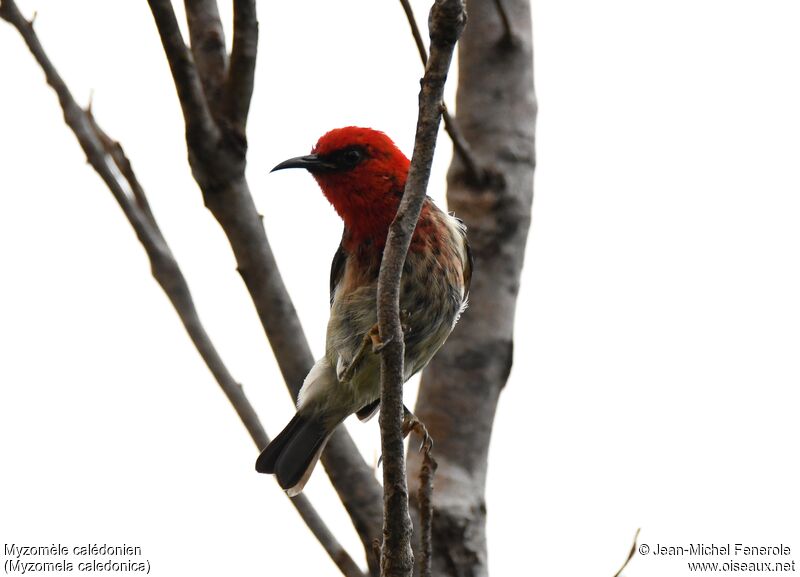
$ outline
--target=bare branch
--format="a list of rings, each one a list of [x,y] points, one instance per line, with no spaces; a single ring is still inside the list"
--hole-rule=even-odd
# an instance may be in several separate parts
[[[447,133],[450,137],[457,155],[461,158],[471,178],[477,183],[483,182],[487,177],[487,171],[479,165],[467,141],[464,137],[456,121],[447,110],[446,104],[442,100],[442,115]],[[427,66],[428,59],[427,50],[409,0],[400,0],[410,26],[423,66]]]
[[[212,118],[192,56],[184,41],[170,0],[148,0],[171,71],[181,105],[188,133],[196,134],[196,141],[208,141],[211,136],[216,141],[218,132]]]
[[[229,74],[226,82],[224,99],[225,115],[233,125],[243,132],[246,125],[253,90],[259,29],[256,12],[256,5],[255,0],[234,0],[234,33]]]
[[[87,116],[91,124],[93,130],[100,140],[107,153],[110,154],[114,162],[130,188],[137,208],[147,220],[151,227],[161,236],[161,233],[145,193],[134,172],[131,164],[120,144],[107,135],[96,122],[92,113],[91,105],[91,101],[86,110]]]
[[[459,75],[456,99],[459,119],[472,148],[491,166],[496,176],[476,188],[459,156],[454,156],[448,175],[448,205],[467,225],[474,260],[469,309],[423,373],[415,413],[436,440],[437,492],[434,496],[433,540],[434,544],[433,573],[443,577],[487,573],[486,514],[485,489],[490,441],[498,400],[507,381],[513,361],[514,316],[531,217],[535,147],[536,102],[533,81],[532,35],[530,0],[503,0],[513,20],[518,41],[512,52],[498,45],[502,27],[493,0],[466,0],[470,20],[459,43]],[[409,452],[409,469],[419,468],[421,455]],[[469,419],[459,419],[457,415],[469,415]]]
[[[239,271],[250,294],[288,389],[295,400],[305,377],[313,365],[313,357],[292,301],[286,289],[244,176],[240,175],[230,182],[217,186],[202,187],[206,205],[221,225],[232,247]],[[382,518],[380,500],[381,490],[372,470],[366,463],[344,427],[339,427],[331,438],[321,460],[362,541],[370,561],[373,539],[379,535]],[[203,173],[211,167],[195,165],[193,172],[200,182],[213,179],[215,175]]]
[[[45,74],[48,83],[58,95],[66,123],[76,136],[89,162],[113,194],[150,258],[153,275],[171,300],[194,343],[255,441],[265,442],[266,436],[257,416],[242,391],[241,387],[230,375],[201,324],[187,284],[149,209],[144,192],[134,176],[129,181],[124,174],[134,174],[120,146],[98,129],[93,117],[79,106],[44,51],[32,26],[22,16],[13,0],[2,0],[0,15],[18,30]]]
[[[234,40],[228,75],[223,88],[223,124],[214,127],[214,135],[222,134],[222,138],[206,138],[202,131],[196,136],[192,129],[193,117],[185,113],[189,159],[193,175],[202,191],[205,204],[222,227],[233,251],[239,272],[249,292],[288,389],[294,400],[313,362],[310,348],[291,299],[285,287],[244,174],[246,149],[245,127],[252,92],[258,33],[254,0],[234,0]],[[369,560],[373,539],[379,534],[381,521],[380,486],[345,429],[340,427],[332,437],[322,457],[323,464],[362,541]],[[169,0],[149,0],[180,95],[181,87],[185,82],[192,89],[198,86],[197,72],[180,35]]]
[[[637,549],[638,537],[641,529],[639,527],[636,531],[632,545],[629,553],[625,561],[614,577],[621,577],[622,573],[629,563],[635,554]]]
[[[425,68],[428,59],[427,50],[416,20],[413,10],[410,4],[409,0],[399,0],[402,6],[408,20],[415,43],[423,65]]]
[[[184,0],[190,39],[191,51],[207,99],[214,114],[218,113],[222,86],[227,73],[228,63],[228,56],[225,44],[225,37],[216,0]]]
[[[467,173],[471,182],[478,184],[485,182],[488,177],[488,171],[479,165],[471,148],[467,141],[463,135],[457,122],[449,113],[444,102],[442,104],[443,109],[442,113],[446,130],[450,136],[457,154],[464,164]]]
[[[433,507],[433,481],[435,472],[438,465],[431,455],[430,447],[426,447],[423,454],[419,477],[419,485],[417,493],[417,502],[419,510],[420,524],[420,577],[432,577],[432,560],[433,556],[432,533]]]
[[[231,375],[215,348],[200,319],[187,283],[155,220],[145,194],[122,147],[102,130],[88,110],[84,110],[77,104],[68,88],[45,53],[32,26],[21,14],[13,0],[1,0],[0,5],[0,16],[17,29],[44,72],[48,83],[56,92],[64,113],[65,121],[77,138],[89,162],[107,186],[119,204],[150,259],[152,274],[173,305],[190,338],[247,429],[257,448],[261,449],[269,443],[269,439],[241,386]],[[326,526],[307,498],[301,496],[291,500],[303,520],[346,577],[363,577],[363,573]]]
[[[194,344],[246,427],[258,450],[271,442],[246,396],[240,384],[236,383],[228,371],[201,323],[186,282],[171,252],[165,261],[150,256],[153,275],[170,299]],[[364,577],[363,573],[332,533],[304,494],[290,500],[300,516],[340,570],[345,577]],[[166,248],[166,242],[161,235],[144,193],[121,146],[109,138],[91,118],[99,137],[109,143],[107,151],[112,157],[133,191],[134,198],[143,214],[149,214],[154,228]]]
[[[462,31],[467,17],[462,0],[435,0],[430,16],[431,53],[421,85],[418,120],[414,148],[405,189],[397,214],[389,229],[378,280],[378,321],[381,340],[385,345],[381,354],[381,402],[380,423],[382,442],[384,489],[384,535],[381,563],[381,576],[386,577],[407,577],[413,572],[413,559],[410,540],[412,528],[408,508],[408,492],[405,467],[402,426],[404,412],[402,394],[404,379],[404,345],[399,308],[400,283],[403,266],[413,233],[425,198],[442,110],[441,105],[444,87],[456,42]]]

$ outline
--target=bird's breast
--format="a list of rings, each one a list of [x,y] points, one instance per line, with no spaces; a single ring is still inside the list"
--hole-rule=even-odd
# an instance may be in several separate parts
[[[459,231],[457,221],[431,204],[423,211],[402,271],[400,290],[400,308],[406,346],[406,374],[407,378],[425,366],[450,333],[464,306],[465,297],[464,268],[466,260],[463,236]],[[328,330],[328,349],[334,365],[340,357],[346,364],[355,356],[363,341],[364,336],[377,323],[377,282],[382,254],[373,244],[349,251],[344,272],[335,290]]]

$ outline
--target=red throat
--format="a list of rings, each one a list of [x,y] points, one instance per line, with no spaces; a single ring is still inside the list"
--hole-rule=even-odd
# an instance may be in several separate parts
[[[363,177],[356,179],[338,178],[344,175],[323,175],[317,179],[326,197],[343,220],[352,242],[362,243],[367,242],[383,246],[389,227],[396,213],[405,183],[404,179],[388,186],[388,182],[380,178]]]
[[[380,132],[363,128],[349,127],[332,131],[322,137],[313,150],[314,154],[322,155],[348,147],[358,147],[364,151],[365,159],[353,169],[345,172],[319,173],[314,175],[324,194],[344,221],[347,233],[345,240],[350,245],[345,249],[353,249],[360,245],[369,245],[380,247],[384,245],[389,226],[396,213],[408,173],[409,161],[387,136]]]

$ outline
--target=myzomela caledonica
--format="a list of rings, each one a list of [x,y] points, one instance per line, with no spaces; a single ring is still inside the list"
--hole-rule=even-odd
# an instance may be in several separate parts
[[[361,420],[369,419],[378,408],[380,393],[380,362],[371,345],[377,345],[377,280],[389,226],[396,214],[406,181],[410,161],[384,133],[367,128],[346,127],[330,131],[319,139],[311,154],[286,160],[272,169],[303,168],[309,171],[344,222],[343,238],[333,260],[330,278],[330,318],[328,324],[325,355],[317,361],[307,376],[298,397],[296,415],[276,438],[263,451],[255,464],[258,472],[275,474],[280,485],[291,497],[301,492],[333,431],[350,414],[356,413]],[[466,305],[471,275],[472,263],[464,225],[457,219],[441,210],[426,197],[410,246],[401,280],[400,308],[405,338],[405,380],[422,369],[446,340]]]

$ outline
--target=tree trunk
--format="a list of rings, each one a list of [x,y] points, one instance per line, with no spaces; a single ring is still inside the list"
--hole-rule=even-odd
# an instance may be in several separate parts
[[[497,403],[512,366],[514,314],[530,221],[535,160],[534,137],[537,106],[533,86],[532,30],[529,0],[471,0],[467,2],[468,22],[459,45],[459,79],[457,95],[457,120],[480,165],[487,173],[480,183],[472,178],[457,155],[448,174],[448,205],[466,224],[475,262],[469,308],[447,342],[424,372],[415,414],[425,423],[435,443],[434,454],[439,466],[435,479],[433,529],[433,575],[478,576],[488,575],[485,526],[486,514],[485,491],[488,450]],[[419,471],[421,456],[413,449],[409,454],[409,471]]]

